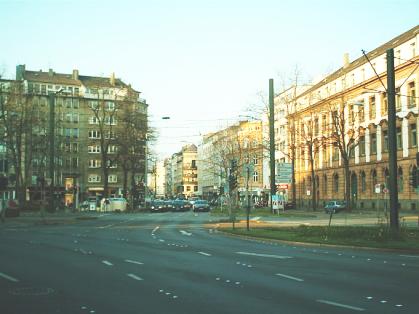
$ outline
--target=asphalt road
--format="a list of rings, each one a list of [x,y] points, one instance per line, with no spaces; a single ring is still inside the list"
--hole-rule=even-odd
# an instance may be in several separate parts
[[[19,224],[6,223],[0,226],[0,314],[89,313],[258,313],[350,313],[363,311],[369,313],[419,313],[419,256],[394,252],[321,247],[314,245],[294,245],[232,237],[202,225],[213,219],[206,213],[195,214],[188,212],[184,213],[132,214],[115,214],[101,215],[98,219],[53,225]]]

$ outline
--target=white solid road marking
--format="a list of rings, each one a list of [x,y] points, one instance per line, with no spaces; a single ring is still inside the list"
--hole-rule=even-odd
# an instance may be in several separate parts
[[[113,266],[113,264],[111,262],[104,260],[103,259],[102,263],[109,266]]]
[[[211,256],[211,254],[203,252],[197,252],[200,254],[206,256]]]
[[[180,230],[180,234],[181,233],[184,235],[190,236],[193,234],[188,232],[187,231],[181,230]]]
[[[419,255],[398,255],[402,257],[415,258],[419,258]]]
[[[3,273],[0,273],[0,277],[2,277],[10,281],[15,282],[19,282],[19,280],[15,278],[10,276]]]
[[[142,278],[130,273],[131,274],[127,274],[127,276],[136,280],[140,281],[144,280]]]
[[[301,282],[304,281],[303,279],[287,275],[279,273],[278,273],[275,275],[282,277],[297,281]]]
[[[273,258],[282,259],[288,259],[293,257],[287,256],[274,255],[268,254],[263,254],[247,252],[236,252],[236,254],[247,255],[263,257]]]
[[[366,309],[357,307],[344,304],[334,302],[325,300],[316,300],[317,302],[326,304],[335,306],[340,307],[357,311],[366,311],[364,310]]]
[[[141,265],[143,265],[143,263],[138,261],[130,260],[125,260],[125,262],[130,263]]]

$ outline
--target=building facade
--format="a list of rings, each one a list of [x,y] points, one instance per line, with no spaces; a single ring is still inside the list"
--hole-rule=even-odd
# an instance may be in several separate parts
[[[310,88],[298,94],[292,101],[295,105],[292,112],[288,115],[288,124],[295,124],[295,139],[291,140],[289,131],[288,140],[295,143],[296,150],[295,171],[297,187],[296,204],[302,207],[313,207],[313,201],[321,207],[328,199],[344,199],[345,181],[349,184],[351,203],[352,208],[362,209],[384,208],[388,196],[383,189],[388,187],[389,174],[388,165],[388,108],[386,90],[387,75],[386,50],[392,48],[395,55],[394,61],[395,65],[396,89],[398,178],[397,183],[399,194],[399,201],[402,209],[417,209],[419,205],[419,191],[410,185],[409,177],[417,174],[416,156],[419,152],[417,127],[419,122],[418,113],[419,103],[417,93],[419,78],[418,63],[419,65],[418,49],[419,25],[352,62],[345,54],[343,67],[326,77]],[[347,158],[349,173],[345,175],[345,158]],[[382,186],[380,190],[376,192],[376,185]]]
[[[46,71],[28,71],[24,65],[17,65],[16,70],[16,84],[23,86],[24,97],[30,102],[30,109],[36,119],[31,138],[40,140],[38,146],[29,146],[28,142],[25,143],[25,170],[30,176],[31,180],[26,183],[29,193],[27,199],[35,199],[40,197],[40,188],[53,181],[55,197],[61,202],[71,206],[89,196],[122,195],[135,197],[138,202],[141,192],[140,183],[144,181],[145,171],[145,142],[147,131],[147,105],[145,100],[140,98],[140,93],[113,75],[109,77],[99,77],[80,75],[78,69],[69,74],[57,73],[52,70]],[[53,170],[53,180],[50,175],[51,167],[50,157],[52,152],[54,157]]]

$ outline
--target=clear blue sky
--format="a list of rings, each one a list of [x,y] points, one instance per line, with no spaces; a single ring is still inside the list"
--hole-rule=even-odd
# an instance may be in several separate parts
[[[348,52],[351,60],[360,56],[362,48],[369,51],[418,24],[419,0],[309,1],[295,0],[291,1],[277,0],[234,1],[222,0],[203,1],[197,0],[170,1],[156,0],[118,1],[0,0],[0,73],[7,77],[13,77],[16,64],[26,64],[28,69],[35,70],[52,68],[57,72],[69,73],[76,68],[84,75],[108,75],[112,72],[141,92],[150,104],[151,119],[160,130],[161,137],[155,150],[163,157],[178,151],[186,142],[196,142],[201,135],[236,119],[244,109],[259,101],[258,92],[267,90],[269,78],[274,78],[278,89],[279,76],[287,76],[297,64],[307,77],[316,78],[341,67],[343,53]],[[161,116],[170,116],[171,120],[161,120]]]

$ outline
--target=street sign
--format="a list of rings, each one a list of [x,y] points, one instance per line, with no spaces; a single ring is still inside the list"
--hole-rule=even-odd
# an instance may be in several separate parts
[[[276,184],[276,186],[278,190],[281,189],[288,189],[289,185],[286,183],[279,183],[281,184]]]
[[[383,191],[383,193],[387,194],[388,192],[389,194],[389,189],[388,188],[384,188]]]
[[[375,184],[375,193],[379,194],[380,192],[381,194],[381,184]]]
[[[307,190],[306,193],[307,191],[307,196],[310,196],[311,194],[311,190]]]

